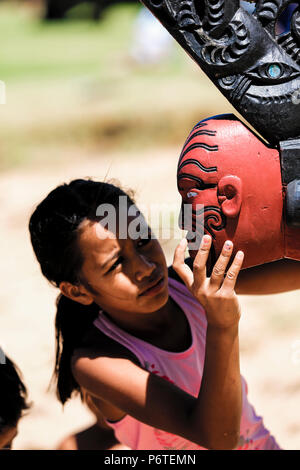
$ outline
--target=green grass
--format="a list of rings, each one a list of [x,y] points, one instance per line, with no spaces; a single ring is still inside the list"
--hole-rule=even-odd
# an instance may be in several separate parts
[[[98,74],[101,70],[105,71],[115,55],[124,52],[129,45],[131,28],[132,23],[138,10],[138,6],[132,5],[117,8],[113,7],[109,9],[104,21],[96,22],[89,20],[56,21],[52,22],[41,21],[39,17],[40,12],[12,3],[6,3],[0,5],[0,37],[5,47],[1,47],[1,79],[6,80],[37,80],[62,77],[68,79],[75,75],[92,74]]]
[[[102,21],[96,22],[90,19],[70,19],[65,21],[45,22],[40,19],[41,12],[29,7],[28,3],[0,2],[0,41],[3,46],[0,53],[0,79],[6,83],[7,95],[7,104],[0,107],[0,171],[16,165],[33,163],[37,159],[42,162],[57,154],[60,158],[74,148],[78,153],[89,148],[129,152],[134,148],[178,144],[183,142],[190,127],[201,118],[214,114],[231,111],[231,107],[186,54],[174,43],[173,51],[167,59],[156,65],[141,66],[133,62],[130,54],[133,38],[133,25],[139,8],[138,4],[110,7]]]

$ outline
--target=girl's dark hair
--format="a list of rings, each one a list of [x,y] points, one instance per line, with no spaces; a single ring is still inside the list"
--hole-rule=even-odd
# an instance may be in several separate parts
[[[37,207],[30,218],[29,227],[32,245],[43,274],[51,283],[57,287],[64,281],[69,282],[75,285],[84,282],[80,274],[83,261],[78,245],[79,226],[83,220],[97,221],[97,207],[101,204],[110,204],[117,208],[119,204],[119,196],[126,196],[129,203],[134,204],[133,193],[126,194],[120,187],[108,182],[96,182],[89,179],[78,179],[62,185],[53,190]],[[60,294],[57,299],[57,310],[55,323],[56,331],[56,358],[54,375],[57,381],[57,394],[60,401],[64,404],[71,396],[73,391],[80,389],[71,372],[71,359],[74,349],[80,345],[84,335],[98,314],[100,308],[95,304],[84,306]]]
[[[26,402],[27,398],[27,391],[25,386],[21,379],[21,373],[13,362],[6,356],[3,363],[0,363],[0,433],[2,428],[16,426],[24,411],[30,407]]]

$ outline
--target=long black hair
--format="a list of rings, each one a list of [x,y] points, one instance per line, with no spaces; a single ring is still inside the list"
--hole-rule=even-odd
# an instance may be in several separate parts
[[[22,380],[21,374],[19,370],[12,360],[4,356],[4,361],[1,361],[0,366],[0,433],[4,427],[12,427],[16,426],[23,413],[24,410],[28,409],[30,405],[27,402],[27,390]]]
[[[97,207],[101,204],[110,204],[117,208],[119,204],[119,196],[127,196],[129,204],[134,204],[134,197],[131,191],[125,192],[120,187],[108,182],[98,182],[88,179],[78,179],[59,186],[50,193],[37,207],[30,218],[29,227],[32,245],[43,274],[54,286],[59,287],[60,283],[64,281],[77,285],[84,282],[80,273],[83,261],[78,244],[79,225],[85,220],[97,221]],[[54,375],[57,381],[57,396],[63,404],[71,397],[73,391],[81,389],[72,375],[71,366],[71,358],[75,348],[79,347],[86,332],[98,314],[100,308],[95,303],[85,306],[60,294],[56,301],[57,310],[55,322],[56,338],[56,357]]]

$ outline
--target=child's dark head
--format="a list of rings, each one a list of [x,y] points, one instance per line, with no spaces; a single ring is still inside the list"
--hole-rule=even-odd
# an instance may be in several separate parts
[[[22,381],[16,366],[14,364],[7,356],[0,364],[0,445],[0,449],[9,449],[13,440],[17,433],[17,427],[24,410],[28,409],[28,404],[26,403],[27,393],[25,386]]]
[[[127,212],[129,207],[135,207],[131,198],[120,188],[109,183],[96,182],[89,180],[74,180],[69,185],[65,184],[55,189],[38,206],[32,216],[29,223],[32,244],[43,273],[49,281],[58,287],[65,296],[84,305],[90,305],[94,302],[112,315],[115,311],[122,312],[147,313],[158,309],[166,298],[166,288],[163,295],[144,295],[145,290],[153,284],[166,276],[167,272],[164,255],[158,242],[150,233],[149,227],[145,225],[143,234],[139,236],[142,231],[130,233],[130,226],[136,220],[142,219]],[[107,207],[114,208],[115,231],[108,224]],[[121,209],[120,204],[125,201],[126,217],[118,217]]]
[[[120,322],[129,317],[134,321],[142,314],[155,312],[165,304],[168,298],[167,269],[165,258],[159,242],[152,235],[147,225],[143,227],[145,234],[137,236],[141,231],[140,214],[128,211],[129,207],[135,207],[132,197],[113,184],[88,180],[75,180],[70,183],[62,185],[53,190],[38,206],[31,217],[29,227],[33,248],[44,275],[51,283],[60,288],[62,294],[58,299],[56,320],[57,340],[57,356],[56,367],[60,400],[64,401],[69,397],[72,390],[77,387],[72,376],[68,373],[71,354],[75,347],[80,345],[84,331],[91,325],[99,310],[99,306],[115,320]],[[115,230],[108,224],[105,211],[101,212],[107,206],[115,208],[116,218]],[[124,206],[120,207],[120,199],[124,205],[126,199],[126,215],[124,219]],[[134,233],[130,230],[134,225],[139,228]],[[65,387],[67,375],[69,384]],[[119,216],[122,208],[122,217]]]
[[[108,203],[117,205],[119,196],[125,195],[122,190],[111,184],[78,179],[57,187],[37,206],[30,219],[29,227],[32,245],[43,274],[51,283],[58,287],[63,280],[75,284],[79,282],[79,274],[83,260],[78,245],[79,228],[84,220],[97,221],[96,214],[98,205]]]

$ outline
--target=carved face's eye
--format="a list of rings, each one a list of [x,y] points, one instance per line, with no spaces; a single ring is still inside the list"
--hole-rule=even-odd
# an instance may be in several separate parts
[[[290,80],[300,75],[300,71],[287,64],[283,63],[267,63],[256,67],[248,71],[246,75],[251,77],[254,83],[282,83]]]
[[[194,191],[189,191],[187,194],[187,198],[191,198],[197,196],[198,193]]]
[[[276,64],[272,64],[267,67],[267,73],[269,77],[269,78],[276,79],[280,78],[282,74],[282,67],[279,66],[281,65]]]

